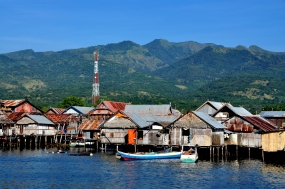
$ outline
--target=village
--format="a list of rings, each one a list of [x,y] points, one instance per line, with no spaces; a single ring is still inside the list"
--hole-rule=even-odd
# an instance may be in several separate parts
[[[284,161],[285,139],[285,134],[284,130],[285,122],[285,111],[263,111],[257,115],[253,115],[248,111],[242,107],[235,107],[229,103],[207,101],[194,111],[190,111],[184,115],[177,110],[172,108],[171,104],[153,105],[134,105],[130,103],[107,101],[103,101],[96,107],[89,107],[71,106],[65,109],[57,108],[51,108],[45,112],[39,109],[27,99],[21,100],[1,100],[0,119],[0,129],[1,147],[3,151],[10,148],[30,149],[48,146],[53,147],[90,147],[103,152],[110,150],[120,150],[130,152],[154,151],[167,148],[171,148],[171,150],[179,150],[182,145],[195,146],[196,144],[201,155],[205,155],[211,158],[226,158],[230,156],[239,156],[239,154],[244,154],[250,158],[251,156],[260,157],[263,161],[273,159],[276,161]]]

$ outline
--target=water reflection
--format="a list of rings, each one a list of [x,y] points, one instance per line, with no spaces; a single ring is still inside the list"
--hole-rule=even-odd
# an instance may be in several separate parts
[[[206,160],[200,160],[196,163],[181,163],[179,159],[166,160],[118,161],[113,154],[96,153],[92,156],[70,156],[66,153],[49,153],[52,149],[45,149],[43,150],[25,150],[21,151],[17,150],[0,152],[1,163],[0,170],[2,172],[0,182],[1,188],[100,188],[192,188],[193,185],[197,188],[264,188],[264,186],[271,188],[281,188],[285,183],[285,168],[282,166],[264,164],[259,160],[215,160],[211,162]],[[69,153],[81,152],[85,149],[75,149],[70,149]]]

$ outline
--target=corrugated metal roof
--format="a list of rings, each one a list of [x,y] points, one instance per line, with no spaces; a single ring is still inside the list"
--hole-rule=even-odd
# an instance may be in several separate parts
[[[157,123],[161,124],[163,126],[167,126],[172,123],[176,120],[182,115],[179,111],[172,109],[170,105],[126,105],[125,109],[123,112],[135,122],[141,128],[149,126],[156,122]]]
[[[260,114],[260,116],[265,117],[281,117],[279,118],[284,117],[285,117],[285,111],[261,111]]]
[[[103,102],[105,105],[107,107],[114,113],[120,110],[124,110],[126,105],[131,103],[118,102],[110,101],[103,101]]]
[[[252,115],[252,114],[242,107],[238,107],[228,106],[227,107],[232,110],[235,114],[242,116],[248,116]]]
[[[209,114],[203,112],[193,111],[194,114],[209,125],[213,128],[216,129],[224,129],[227,128],[212,117],[208,115]]]
[[[71,122],[78,122],[78,118],[77,120],[73,115],[65,114],[46,114],[45,116],[53,122],[57,124],[60,123],[58,124],[62,124],[64,123],[69,124]]]
[[[207,101],[200,106],[200,107],[195,110],[196,111],[197,111],[207,104],[209,104],[215,108],[217,110],[221,108],[225,105],[227,104],[227,105],[231,106],[231,104],[230,103],[220,102],[211,101]]]
[[[106,109],[95,109],[97,110],[92,110],[90,113],[90,115],[96,115],[94,114],[98,115],[102,114],[103,115],[111,115],[115,114],[111,111]]]
[[[101,120],[87,120],[83,121],[83,123],[79,126],[78,130],[98,130],[98,127],[104,122]]]
[[[55,113],[56,114],[61,114],[66,110],[63,108],[50,108],[50,109],[45,112],[47,112],[51,111]]]
[[[8,117],[10,117],[8,118],[14,121],[18,121],[19,120],[24,116],[27,114],[32,115],[42,115],[40,113],[36,112],[28,112],[30,113],[24,112],[15,112],[11,113]]]
[[[9,116],[5,115],[0,109],[0,123],[3,124],[13,124],[14,122],[7,117]]]
[[[231,112],[236,115],[241,116],[251,116],[252,114],[242,107],[234,107],[230,105],[226,105],[228,104],[225,105],[212,115],[214,118],[218,113],[223,112]]]
[[[33,120],[39,124],[50,125],[54,125],[54,123],[49,120],[49,119],[42,115],[27,115],[29,118]]]
[[[1,106],[10,107],[18,106],[20,104],[26,101],[25,99],[22,99],[18,100],[1,100],[0,103],[1,101]]]
[[[80,114],[87,114],[95,108],[93,107],[89,107],[75,106],[71,106],[67,108],[63,113],[65,113],[70,109],[72,109]]]
[[[242,118],[246,120],[248,122],[260,129],[266,132],[273,131],[277,129],[277,126],[275,125],[271,122],[264,118],[260,116],[242,116]]]

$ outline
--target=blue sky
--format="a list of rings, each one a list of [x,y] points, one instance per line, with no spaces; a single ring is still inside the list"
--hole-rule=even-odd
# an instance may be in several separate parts
[[[175,42],[194,41],[200,43],[212,43],[229,47],[256,45],[266,50],[278,52],[285,52],[285,0],[174,0],[85,0],[85,1],[73,0],[0,0],[0,53],[4,53],[27,49],[32,49],[37,52],[52,51],[56,51],[100,45],[104,45],[129,40],[141,45],[147,44],[155,39],[165,39],[171,42]]]

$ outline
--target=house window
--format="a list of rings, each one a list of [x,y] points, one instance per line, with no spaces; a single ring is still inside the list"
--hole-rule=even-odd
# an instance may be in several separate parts
[[[138,139],[141,140],[143,139],[143,131],[141,130],[139,131],[138,132]]]
[[[190,129],[186,129],[182,128],[182,136],[189,136],[190,134]]]

